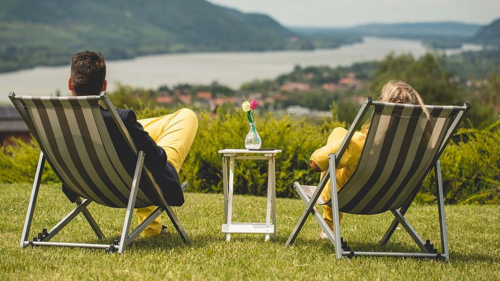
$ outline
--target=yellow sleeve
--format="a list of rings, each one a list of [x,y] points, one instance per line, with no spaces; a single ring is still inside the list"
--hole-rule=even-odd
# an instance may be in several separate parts
[[[326,171],[328,167],[329,154],[337,152],[344,138],[347,134],[347,130],[343,128],[335,128],[330,135],[328,139],[327,145],[324,146],[315,151],[311,156],[310,160],[314,161],[318,165],[322,171]],[[358,164],[356,163],[350,163],[359,161],[359,157],[361,153],[361,149],[355,139],[358,133],[357,132],[350,141],[348,146],[339,162],[336,167],[336,169],[340,169],[353,164]]]

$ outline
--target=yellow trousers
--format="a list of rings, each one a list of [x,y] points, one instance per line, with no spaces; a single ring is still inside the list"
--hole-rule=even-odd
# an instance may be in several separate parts
[[[198,121],[197,117],[193,111],[189,109],[181,109],[174,113],[156,118],[150,118],[138,120],[158,146],[162,147],[165,151],[167,156],[167,161],[179,172],[183,163],[189,152],[197,131],[198,125]],[[141,233],[141,236],[151,236],[160,234],[162,224],[160,215]],[[156,206],[141,208],[136,209],[139,224],[143,222],[156,208]]]

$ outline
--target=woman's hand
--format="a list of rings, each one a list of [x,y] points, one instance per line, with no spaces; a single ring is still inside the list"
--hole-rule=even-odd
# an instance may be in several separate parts
[[[322,172],[322,171],[316,163],[312,160],[310,160],[310,167],[311,167],[313,171],[318,172]]]

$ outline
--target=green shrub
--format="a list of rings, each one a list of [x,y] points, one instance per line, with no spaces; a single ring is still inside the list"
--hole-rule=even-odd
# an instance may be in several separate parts
[[[500,121],[499,121],[484,129],[459,129],[453,141],[451,141],[442,156],[440,156],[443,184],[445,191],[445,201],[448,203],[481,203],[500,204],[500,150],[498,149],[500,141]],[[431,172],[431,176],[427,179],[419,196],[419,200],[426,202],[435,200],[436,188],[435,184],[430,184],[435,182],[434,174]]]
[[[460,129],[441,157],[441,163],[446,203],[483,203],[496,204],[500,203],[500,151],[497,146],[500,141],[500,120],[486,129]],[[290,115],[279,118],[269,115],[256,117],[256,127],[263,143],[263,148],[276,148],[284,150],[276,157],[276,181],[278,197],[296,197],[292,184],[296,181],[313,185],[318,183],[319,175],[309,168],[309,157],[313,151],[325,144],[328,135],[334,127],[347,125],[334,120],[330,121],[325,120],[320,124],[312,123],[304,119],[293,119]],[[196,138],[180,173],[181,181],[189,181],[190,191],[208,193],[222,193],[222,160],[218,150],[229,148],[244,148],[244,139],[249,130],[248,122],[241,110],[230,107],[214,113],[203,111],[198,113],[199,125]],[[27,144],[17,140],[14,146],[0,149],[0,183],[19,183],[32,182],[40,150],[35,143]],[[239,160],[235,167],[235,192],[243,194],[265,195],[267,188],[267,161]],[[433,173],[424,183],[422,190],[417,198],[421,202],[430,202],[435,200],[436,190]],[[172,110],[144,108],[136,111],[140,119],[172,113]],[[46,163],[42,179],[42,183],[54,183],[60,181]],[[335,107],[331,113],[336,116]]]
[[[319,174],[312,171],[309,167],[309,157],[311,153],[325,143],[329,132],[333,127],[343,125],[338,122],[325,122],[322,126],[312,125],[303,120],[293,120],[289,115],[280,119],[274,118],[269,114],[262,118],[257,118],[256,123],[257,130],[262,139],[262,148],[274,148],[283,150],[276,158],[276,175],[277,197],[296,197],[292,187],[294,181],[308,182],[312,184],[318,182]],[[244,139],[249,130],[249,123],[242,112],[215,113],[202,112],[199,116],[199,129],[193,146],[182,168],[181,177],[190,183],[192,190],[199,192],[222,192],[222,155],[218,153],[219,150],[231,148],[244,148]],[[244,194],[265,195],[267,188],[268,162],[260,160],[239,160],[235,167],[235,192]]]
[[[36,142],[33,140],[29,143],[25,143],[19,139],[13,139],[15,145],[0,148],[0,183],[27,183],[32,182],[36,171],[36,167],[40,156],[40,150]],[[58,178],[48,164],[46,163],[44,167],[44,171],[42,175],[42,183],[55,183],[60,182]]]

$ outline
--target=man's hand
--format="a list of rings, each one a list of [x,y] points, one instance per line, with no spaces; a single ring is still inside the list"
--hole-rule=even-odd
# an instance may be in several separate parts
[[[310,160],[310,167],[311,167],[313,171],[318,172],[322,172],[322,171],[319,167],[314,161]]]

